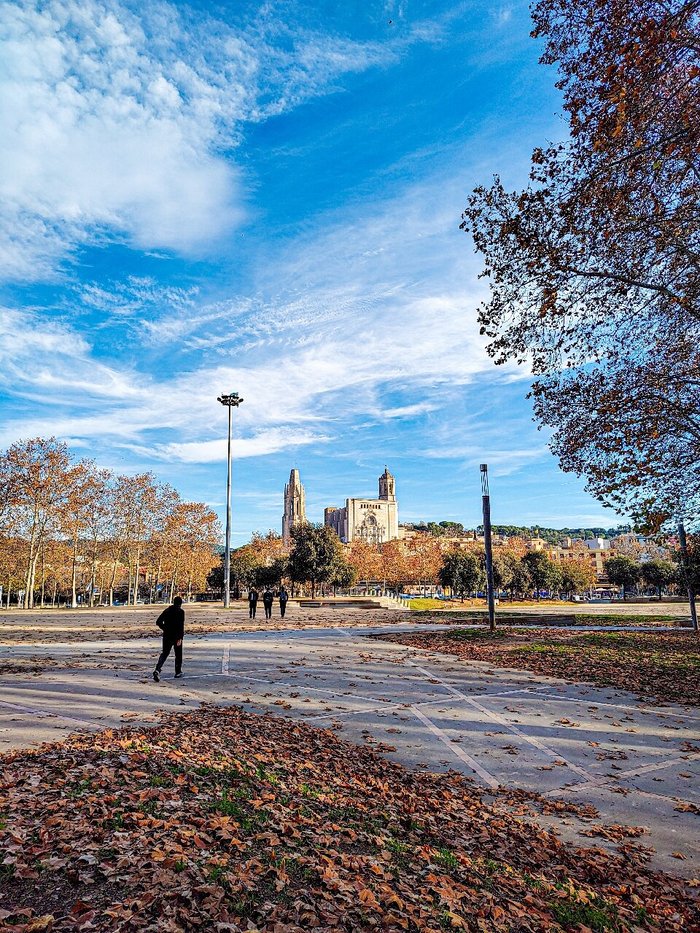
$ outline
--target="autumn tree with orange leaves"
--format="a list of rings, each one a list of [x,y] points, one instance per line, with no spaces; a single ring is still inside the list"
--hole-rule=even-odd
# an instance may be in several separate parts
[[[484,259],[491,292],[478,317],[496,363],[529,361],[535,377],[532,392],[537,420],[554,429],[551,445],[563,469],[585,476],[590,491],[604,502],[658,527],[666,518],[697,519],[700,507],[700,1],[668,2],[664,0],[540,0],[533,5],[534,37],[545,41],[541,62],[557,67],[571,136],[564,142],[534,151],[529,187],[509,193],[499,180],[472,193],[462,221]]]
[[[183,502],[175,490],[158,482],[152,473],[115,477],[107,470],[99,470],[91,460],[75,460],[67,446],[53,438],[37,438],[18,442],[0,454],[0,580],[8,606],[11,595],[23,591],[22,606],[53,604],[61,597],[74,606],[81,602],[91,605],[107,596],[111,605],[116,587],[125,585],[127,600],[134,605],[140,597],[155,598],[160,591],[172,594],[180,587],[189,596],[205,586],[207,574],[218,561],[216,545],[221,535],[216,515],[202,503]]]
[[[352,542],[349,553],[346,560],[354,570],[356,579],[364,584],[366,590],[370,581],[380,580],[383,576],[383,567],[380,549],[376,546],[362,540],[357,540]]]

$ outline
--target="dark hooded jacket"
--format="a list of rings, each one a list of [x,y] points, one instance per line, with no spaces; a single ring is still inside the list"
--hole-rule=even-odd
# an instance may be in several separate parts
[[[184,628],[185,614],[181,605],[172,605],[167,607],[158,618],[156,622],[157,626],[162,630],[164,638],[175,641],[182,639],[184,635]]]

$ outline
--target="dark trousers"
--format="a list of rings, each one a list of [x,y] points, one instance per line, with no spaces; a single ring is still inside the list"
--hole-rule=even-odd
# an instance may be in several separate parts
[[[249,603],[249,618],[255,618],[256,616],[256,612],[257,604],[251,603]]]
[[[176,644],[177,639],[167,636],[163,636],[162,651],[156,665],[156,670],[160,672],[172,649],[174,649],[175,659],[175,674],[180,673],[182,668],[183,648],[182,644]]]
[[[271,602],[270,604],[265,603],[264,605],[265,613],[265,618],[269,620],[272,616],[272,606]]]
[[[280,601],[280,615],[283,619],[284,618],[286,609],[286,601]]]

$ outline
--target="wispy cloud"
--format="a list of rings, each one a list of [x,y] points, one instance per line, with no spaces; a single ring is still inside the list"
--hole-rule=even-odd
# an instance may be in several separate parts
[[[321,434],[306,431],[288,430],[278,427],[258,432],[244,438],[233,437],[232,446],[232,454],[235,460],[263,456],[280,451],[313,444],[326,442],[329,438]],[[208,463],[224,461],[227,455],[227,442],[224,437],[208,441],[184,441],[155,446],[148,450],[138,447],[131,448],[137,452],[145,454],[161,460],[189,463]]]
[[[3,40],[0,79],[0,142],[2,217],[0,224],[0,277],[17,280],[44,279],[55,275],[60,261],[84,243],[120,238],[139,249],[165,249],[196,255],[232,230],[245,214],[247,198],[239,171],[230,158],[245,121],[261,121],[335,88],[342,77],[391,61],[396,53],[387,44],[361,42],[283,26],[271,15],[237,27],[159,1],[143,5],[138,15],[119,0],[49,0],[45,3],[5,2],[0,13]]]
[[[262,272],[253,296],[202,304],[194,290],[160,288],[149,279],[131,279],[121,284],[83,286],[80,297],[86,305],[128,320],[155,346],[181,342],[176,364],[165,366],[165,373],[121,370],[100,364],[93,368],[91,346],[64,324],[54,328],[54,338],[61,341],[61,357],[48,356],[40,369],[25,364],[34,341],[43,339],[38,321],[8,322],[8,328],[31,334],[26,349],[15,346],[14,370],[22,370],[18,388],[28,395],[61,383],[75,404],[65,418],[55,413],[45,421],[68,436],[97,435],[112,443],[128,443],[133,451],[152,458],[207,463],[225,457],[215,399],[222,389],[240,391],[246,400],[235,416],[243,437],[237,441],[239,456],[261,455],[301,445],[324,445],[352,425],[374,419],[379,422],[423,416],[444,406],[450,393],[488,371],[496,378],[473,316],[482,288],[468,285],[473,271],[465,237],[458,231],[453,209],[453,194],[442,175],[422,184],[403,187],[395,197],[369,211],[357,207],[354,217],[325,217],[316,231],[278,249],[273,278]],[[153,426],[180,436],[152,442]],[[109,413],[92,402],[110,393],[113,399]],[[452,441],[446,438],[434,448],[449,458]],[[83,397],[78,405],[69,384],[76,385]],[[47,426],[37,419],[31,427],[39,434]],[[505,368],[499,378],[506,380],[518,374]]]

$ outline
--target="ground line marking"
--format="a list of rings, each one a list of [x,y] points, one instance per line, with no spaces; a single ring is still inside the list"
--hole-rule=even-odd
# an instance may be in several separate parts
[[[0,700],[0,705],[39,716],[77,723],[90,726],[94,728],[105,729],[104,725],[97,723],[94,721],[81,719],[55,712],[17,704],[4,700]]]
[[[617,777],[632,777],[663,769],[690,762],[700,760],[700,754],[691,755],[684,757],[678,757],[661,762],[650,764],[618,773]]]
[[[620,703],[613,703],[605,701],[591,701],[587,699],[581,698],[577,702],[591,706],[603,707],[603,706],[635,712],[641,715],[663,716],[668,718],[687,719],[695,721],[700,717],[687,713],[669,712],[637,706],[632,706]],[[571,702],[571,698],[562,695],[552,694],[547,698],[556,701],[566,701]]]
[[[435,724],[416,706],[412,706],[411,708],[415,716],[442,742],[450,749],[453,754],[464,762],[485,781],[487,785],[494,789],[500,787],[500,782],[488,772],[473,758],[466,753],[460,748],[450,741],[445,732]]]
[[[298,689],[302,692],[306,691],[315,692],[328,695],[332,697],[336,697],[341,701],[348,697],[382,705],[377,708],[382,708],[387,709],[393,707],[406,709],[409,708],[400,704],[393,700],[387,700],[371,696],[352,693],[345,693],[335,690],[313,687],[303,683],[293,683],[282,681],[267,680],[247,675],[240,675],[243,679],[264,684],[272,688],[283,687],[290,687]],[[228,675],[233,677],[235,672]]]
[[[512,732],[520,737],[549,756],[565,761],[568,768],[584,777],[588,781],[597,783],[595,777],[582,768],[569,761],[565,757],[533,737],[528,735],[501,715],[490,710],[466,695],[437,678],[429,671],[409,661],[408,663],[415,667],[431,679],[437,680],[449,691],[474,707],[490,718],[495,722],[504,726]]]

